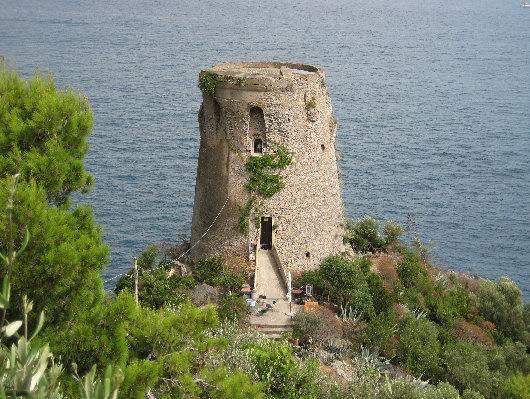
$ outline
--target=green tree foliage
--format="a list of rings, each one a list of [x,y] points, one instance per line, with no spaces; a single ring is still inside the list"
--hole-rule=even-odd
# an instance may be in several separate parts
[[[488,363],[489,359],[488,353],[486,349],[477,345],[460,341],[445,346],[442,359],[445,369],[444,378],[459,389],[472,389],[479,392],[488,398],[492,397],[495,387],[499,386],[501,381],[500,373],[490,370]]]
[[[403,288],[401,301],[405,303],[410,309],[427,309],[429,303],[433,296],[434,290],[434,283],[421,259],[415,254],[411,252],[406,252],[396,270],[401,284]]]
[[[520,290],[512,281],[507,278],[502,278],[496,281],[483,280],[476,295],[476,302],[481,316],[495,324],[499,332],[505,337],[524,342],[528,346],[530,343],[530,331],[525,321],[524,307]]]
[[[145,399],[145,393],[152,387],[156,385],[163,372],[161,362],[157,362],[148,360],[132,360],[125,369],[124,380],[121,389],[123,397],[134,399]]]
[[[228,320],[236,322],[241,323],[245,322],[250,314],[250,309],[248,305],[242,297],[233,293],[231,293],[224,296],[221,300],[218,307],[218,312],[220,320]]]
[[[18,309],[22,295],[26,294],[34,301],[36,310],[48,310],[50,324],[69,319],[95,306],[102,298],[103,290],[100,274],[108,258],[108,248],[102,243],[100,228],[95,224],[90,208],[83,206],[68,211],[70,193],[89,189],[93,179],[85,170],[82,162],[88,148],[87,140],[92,128],[92,113],[87,99],[71,90],[57,90],[52,77],[38,74],[27,82],[15,72],[2,65],[0,69],[0,223],[0,251],[6,251],[7,217],[6,206],[7,196],[6,176],[16,173],[20,174],[20,183],[14,200],[13,219],[16,243],[20,242],[26,230],[32,238],[30,244],[15,266],[11,283],[15,294],[12,310]]]
[[[369,216],[365,216],[355,222],[348,220],[346,226],[345,240],[351,245],[354,250],[362,253],[382,251],[388,247],[398,244],[400,238],[403,234],[403,227],[392,221],[387,221],[383,228],[383,234],[380,233],[379,222],[374,218]]]
[[[504,381],[502,388],[502,394],[504,399],[523,399],[530,398],[530,374],[525,375],[518,373],[513,375]]]
[[[49,315],[49,323],[56,323],[71,319],[96,306],[101,301],[103,294],[103,287],[100,275],[108,259],[108,248],[102,241],[100,228],[94,221],[91,210],[85,206],[79,206],[71,212],[62,208],[49,207],[45,191],[34,183],[20,182],[14,198],[13,220],[15,235],[14,239],[17,245],[24,240],[25,231],[29,232],[31,240],[25,251],[19,258],[13,270],[12,286],[15,293],[13,309],[20,309],[20,301],[24,294],[33,300],[37,313],[44,309]],[[6,208],[8,197],[7,180],[0,181],[0,251],[7,252],[8,216]],[[5,274],[5,267],[0,265],[0,273]]]
[[[341,256],[332,256],[325,259],[320,266],[319,272],[324,282],[324,291],[321,295],[330,298],[332,302],[336,303],[344,307],[348,306],[352,307],[358,311],[363,312],[366,316],[370,316],[374,314],[374,308],[367,280],[367,274],[369,273],[370,263],[368,259],[363,258],[353,261]]]
[[[7,322],[6,316],[11,300],[11,281],[18,258],[23,254],[27,247],[29,236],[26,229],[25,239],[20,246],[15,247],[15,241],[13,225],[14,201],[16,194],[16,178],[7,179],[8,198],[6,207],[8,216],[6,241],[9,253],[0,253],[0,261],[5,268],[0,295],[1,318],[0,323],[0,398],[62,399],[59,380],[63,371],[62,366],[54,362],[54,356],[51,352],[47,343],[39,342],[35,339],[44,325],[44,312],[41,312],[34,329],[30,333],[28,320],[34,304],[24,295],[21,303],[22,313],[22,320]],[[118,390],[121,379],[119,370],[114,372],[109,365],[102,381],[95,379],[95,367],[82,379],[76,376],[81,397],[88,399],[117,399]],[[11,346],[5,345],[11,342]]]
[[[416,376],[425,375],[430,376],[435,375],[438,371],[438,365],[441,346],[438,340],[438,330],[436,324],[424,318],[407,317],[400,326],[398,352],[397,356],[399,360],[410,372]]]
[[[99,305],[91,312],[70,320],[63,324],[49,326],[45,331],[46,337],[50,342],[56,354],[60,356],[66,366],[74,364],[81,373],[87,373],[94,364],[102,369],[109,365],[125,366],[130,354],[130,346],[127,337],[129,326],[138,318],[138,311],[133,299],[130,295],[121,294],[114,300],[108,299]]]
[[[240,289],[245,280],[242,275],[229,270],[228,270],[223,257],[221,256],[214,256],[201,259],[196,263],[193,269],[193,275],[198,282],[205,283],[214,286],[222,287],[226,292],[231,291],[239,292]]]
[[[202,373],[204,380],[202,383],[205,388],[204,391],[209,399],[223,399],[227,398],[236,399],[246,399],[250,398],[261,399],[265,399],[265,395],[263,391],[263,384],[254,382],[243,371],[229,371],[221,367],[216,369],[205,369]]]
[[[88,149],[87,139],[91,132],[93,121],[92,112],[87,99],[72,90],[61,90],[57,88],[51,75],[36,74],[32,79],[26,81],[15,72],[0,63],[0,178],[20,173],[22,181],[33,179],[43,188],[50,203],[58,205],[66,203],[71,193],[78,190],[85,191],[91,187],[93,181],[92,177],[85,169],[82,161]]]
[[[374,348],[380,351],[385,357],[390,359],[395,357],[397,349],[396,346],[396,341],[395,337],[398,331],[398,322],[397,317],[394,312],[388,312],[386,313],[380,313],[369,322],[366,329],[362,332],[361,340],[364,345],[370,348]]]

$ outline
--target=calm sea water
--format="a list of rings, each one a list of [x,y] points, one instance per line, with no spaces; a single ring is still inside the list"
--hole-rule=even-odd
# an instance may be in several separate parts
[[[411,213],[424,240],[434,240],[437,263],[458,270],[477,273],[492,278],[509,274],[530,298],[530,9],[523,9],[517,0],[369,0],[272,0],[260,2],[203,0],[192,2],[161,0],[85,0],[0,0],[0,54],[27,76],[37,69],[53,71],[59,85],[75,87],[87,94],[93,106],[96,123],[86,164],[97,180],[94,191],[80,200],[91,203],[113,253],[106,279],[130,268],[130,259],[150,242],[171,241],[189,235],[198,147],[197,113],[201,95],[195,84],[200,69],[222,61],[235,59],[284,60],[320,64],[325,68],[339,128],[338,135],[346,210],[352,219],[367,214],[404,223]]]

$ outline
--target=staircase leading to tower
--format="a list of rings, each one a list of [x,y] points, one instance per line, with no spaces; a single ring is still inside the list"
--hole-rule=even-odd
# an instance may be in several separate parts
[[[256,255],[255,290],[258,296],[265,297],[264,299],[259,299],[259,305],[271,304],[272,308],[263,315],[252,315],[250,323],[253,327],[262,333],[272,338],[278,338],[283,333],[292,331],[292,320],[291,320],[289,303],[287,299],[287,289],[272,250],[265,250],[259,249]],[[294,313],[298,305],[293,304],[292,309]]]

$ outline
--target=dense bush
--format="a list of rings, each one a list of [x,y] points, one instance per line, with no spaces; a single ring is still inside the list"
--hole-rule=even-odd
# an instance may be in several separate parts
[[[355,222],[348,220],[346,226],[345,240],[351,245],[354,250],[362,253],[371,252],[376,252],[381,251],[389,247],[397,244],[403,233],[403,228],[395,222],[391,221],[386,222],[384,226],[382,236],[379,230],[379,222],[375,219],[369,216],[365,216]]]
[[[316,273],[307,273],[301,277],[301,281],[309,281],[313,277],[314,288],[315,294],[321,298],[332,302],[343,307],[350,307],[363,314],[368,317],[372,316],[375,312],[370,290],[367,279],[370,273],[370,261],[363,258],[353,261],[345,257],[339,256],[332,256],[325,259]]]
[[[176,307],[180,304],[190,300],[190,290],[197,284],[192,276],[181,276],[176,273],[170,273],[175,264],[170,260],[166,259],[156,245],[151,244],[139,255],[137,260],[138,270],[138,280],[139,302],[143,305],[155,309],[166,307]],[[118,294],[125,290],[131,293],[134,293],[134,271],[132,269],[118,280],[114,291]]]
[[[502,386],[502,394],[503,399],[525,399],[530,398],[530,374],[524,375],[520,373],[517,373],[505,380]]]
[[[293,355],[293,348],[285,342],[271,341],[262,341],[250,344],[246,349],[256,377],[264,386],[265,391],[268,397],[280,399],[292,399],[303,398],[312,399],[323,398],[328,388],[324,378],[319,377],[318,363],[314,359],[310,359],[304,362],[296,359]]]
[[[19,245],[24,238],[24,232],[28,231],[31,239],[26,249],[21,255],[14,267],[12,282],[14,295],[12,299],[13,305],[11,312],[13,318],[19,317],[21,298],[25,294],[33,300],[36,314],[41,311],[46,311],[50,324],[68,320],[90,310],[103,299],[103,286],[100,275],[108,259],[108,248],[102,241],[101,230],[95,222],[90,208],[81,205],[71,212],[63,207],[49,207],[45,191],[34,183],[19,182],[15,195],[12,219],[15,244]],[[0,252],[8,252],[8,221],[7,217],[8,183],[3,178],[0,182]],[[6,270],[4,265],[0,265],[0,274],[4,275]]]
[[[431,318],[438,323],[450,326],[453,321],[457,319],[464,318],[468,315],[470,306],[470,298],[468,292],[460,286],[456,286],[444,291],[439,292],[436,297],[431,298],[429,307],[431,312]]]
[[[434,290],[434,283],[426,267],[416,253],[407,252],[399,263],[396,270],[402,287],[399,300],[406,305],[412,310],[420,309],[427,310],[429,304],[433,298]]]
[[[201,259],[196,263],[193,269],[193,274],[197,281],[208,284],[208,285],[221,287],[225,292],[232,291],[239,292],[243,283],[246,281],[243,275],[236,273],[227,269],[224,258],[221,256],[213,256]]]
[[[218,308],[219,318],[222,320],[227,320],[234,321],[238,323],[245,322],[250,314],[250,309],[244,298],[236,294],[226,294],[220,301]]]
[[[328,309],[322,308],[322,307],[315,311],[299,311],[293,318],[293,335],[300,340],[303,345],[314,347],[322,347],[332,339],[341,337],[341,331],[339,331],[338,321],[334,313]]]
[[[362,333],[360,338],[363,345],[370,348],[377,350],[387,358],[391,359],[395,357],[397,353],[397,342],[396,335],[398,332],[398,320],[396,314],[393,312],[388,312],[386,313],[380,313],[369,322],[366,329]]]
[[[472,389],[482,393],[486,398],[493,397],[495,388],[501,384],[501,377],[499,373],[491,371],[488,364],[490,357],[486,349],[478,345],[458,341],[445,346],[442,358],[443,365],[445,370],[443,375],[446,380],[461,390],[466,389]]]
[[[495,324],[498,331],[505,337],[523,342],[528,346],[530,343],[530,336],[529,327],[525,320],[524,307],[521,292],[517,286],[510,280],[506,278],[502,278],[496,281],[483,280],[476,295],[476,303],[481,316]]]
[[[399,340],[397,357],[402,365],[408,369],[413,375],[418,376],[424,375],[428,376],[437,375],[438,371],[441,346],[438,340],[438,330],[436,324],[424,318],[407,317],[402,323],[399,330]]]
[[[374,308],[377,313],[386,313],[392,309],[394,301],[393,295],[385,288],[382,278],[378,274],[372,273],[367,273],[366,276],[367,281]]]

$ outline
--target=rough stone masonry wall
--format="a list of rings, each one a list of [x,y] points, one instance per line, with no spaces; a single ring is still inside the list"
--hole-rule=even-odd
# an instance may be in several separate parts
[[[252,64],[223,64],[211,70],[219,75],[221,81],[217,86],[214,100],[205,94],[200,116],[201,138],[192,231],[192,244],[196,241],[212,221],[224,201],[229,198],[227,206],[210,232],[191,254],[196,258],[221,253],[247,256],[247,241],[259,236],[259,228],[253,224],[254,216],[273,216],[273,243],[284,268],[293,272],[316,268],[324,257],[341,252],[344,222],[339,173],[336,156],[335,141],[336,125],[322,70],[307,66],[264,63]],[[268,150],[274,149],[272,143],[285,146],[292,155],[292,163],[281,173],[284,178],[285,187],[271,198],[263,200],[255,215],[251,215],[249,236],[241,234],[238,225],[240,207],[244,205],[249,195],[244,186],[248,179],[245,163],[251,154],[253,140],[249,133],[250,108],[258,106],[263,110]]]

